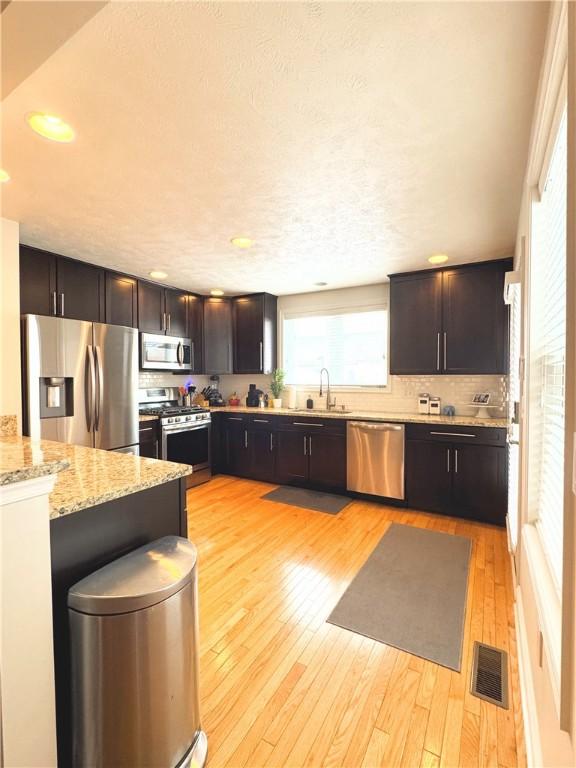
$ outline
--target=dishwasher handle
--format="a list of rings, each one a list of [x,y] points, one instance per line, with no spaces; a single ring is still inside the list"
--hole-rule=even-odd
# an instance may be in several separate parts
[[[355,422],[353,421],[348,423],[350,428],[355,428],[370,431],[403,431],[405,426],[401,424],[383,423]]]

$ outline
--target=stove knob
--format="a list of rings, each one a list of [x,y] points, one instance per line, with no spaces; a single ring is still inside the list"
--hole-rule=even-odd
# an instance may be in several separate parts
[[[170,418],[167,419],[167,423],[173,423],[174,421],[174,419],[170,417]]]
[[[189,415],[185,417],[185,421],[189,421],[193,418]]]

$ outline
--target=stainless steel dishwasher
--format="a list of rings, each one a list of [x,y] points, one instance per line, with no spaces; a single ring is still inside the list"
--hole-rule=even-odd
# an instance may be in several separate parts
[[[362,421],[348,421],[347,426],[347,490],[401,500],[405,498],[404,481],[405,428],[403,424]]]

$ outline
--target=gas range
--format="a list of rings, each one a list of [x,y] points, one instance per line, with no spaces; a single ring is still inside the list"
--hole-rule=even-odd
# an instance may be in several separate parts
[[[210,412],[205,408],[198,406],[159,406],[155,407],[145,407],[140,409],[139,413],[142,415],[153,415],[159,417],[161,426],[175,425],[183,426],[200,422],[209,422],[211,419]]]
[[[196,405],[177,405],[178,391],[173,388],[166,387],[140,391],[140,404],[139,411],[140,415],[150,415],[159,417],[162,428],[173,428],[194,427],[209,423],[211,419],[209,409]]]

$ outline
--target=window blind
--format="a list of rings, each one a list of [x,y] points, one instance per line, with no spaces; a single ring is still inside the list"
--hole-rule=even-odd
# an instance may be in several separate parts
[[[531,513],[534,520],[558,590],[562,588],[562,563],[564,492],[564,422],[566,323],[566,241],[567,171],[566,112],[561,121],[543,193],[540,202],[534,203],[532,213],[532,244],[530,262],[530,283],[531,287],[530,308],[530,348],[531,360],[530,431]]]
[[[385,386],[387,382],[387,369],[388,313],[385,309],[373,309],[311,314],[284,318],[283,326],[283,366],[286,372],[286,383],[296,385],[309,385],[318,383],[321,367],[329,370],[331,385],[352,386]]]

